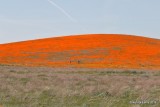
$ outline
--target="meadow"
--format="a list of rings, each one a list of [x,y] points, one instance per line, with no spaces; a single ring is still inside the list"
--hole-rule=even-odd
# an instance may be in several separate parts
[[[133,70],[135,69],[129,70],[125,69],[121,70],[111,69],[104,69],[70,68],[62,68],[32,67],[28,67],[8,66],[0,65],[0,105],[3,107],[160,107],[160,71],[140,70]]]

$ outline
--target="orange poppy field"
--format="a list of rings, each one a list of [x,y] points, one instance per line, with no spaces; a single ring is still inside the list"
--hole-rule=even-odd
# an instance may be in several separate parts
[[[118,34],[87,34],[85,35],[74,35],[58,37],[48,38],[33,40],[24,41],[12,43],[2,44],[0,46],[0,65],[7,65],[28,66],[32,66],[63,67],[67,67],[90,68],[119,68],[142,69],[160,69],[160,39],[155,39],[138,36]]]
[[[4,44],[0,44],[0,82],[1,80],[0,89],[0,105],[7,107],[160,107],[160,68],[160,40],[156,39],[133,35],[115,34],[88,34],[84,35],[74,35],[57,37],[32,40],[10,43]]]

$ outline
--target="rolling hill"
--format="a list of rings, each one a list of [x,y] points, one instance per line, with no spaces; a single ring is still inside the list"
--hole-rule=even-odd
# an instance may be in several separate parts
[[[80,67],[103,68],[119,68],[142,69],[160,69],[160,39],[155,39],[137,36],[130,35],[114,34],[88,34],[86,35],[75,35],[49,38],[33,40],[19,42],[4,44],[0,44],[0,64],[3,65],[7,64],[8,65],[31,66],[40,66],[61,67]]]

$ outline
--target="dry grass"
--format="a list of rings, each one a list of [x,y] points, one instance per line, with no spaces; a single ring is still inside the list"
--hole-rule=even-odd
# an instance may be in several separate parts
[[[92,69],[81,69],[67,68],[69,69],[63,68],[34,68],[20,67],[4,66],[0,68],[0,104],[4,107],[153,107],[159,107],[160,105],[159,101],[160,97],[160,84],[159,71],[140,71],[130,70],[126,71],[122,70]],[[150,104],[130,104],[131,101],[143,101],[150,102]],[[151,103],[150,101],[157,101]]]

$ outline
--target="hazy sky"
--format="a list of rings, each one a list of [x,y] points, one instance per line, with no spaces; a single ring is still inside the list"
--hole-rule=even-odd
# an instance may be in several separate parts
[[[160,38],[160,0],[0,0],[0,43],[5,43],[9,42],[25,40],[41,38],[58,36],[63,35],[79,34],[98,33],[110,33],[131,34],[145,36],[155,38]]]

